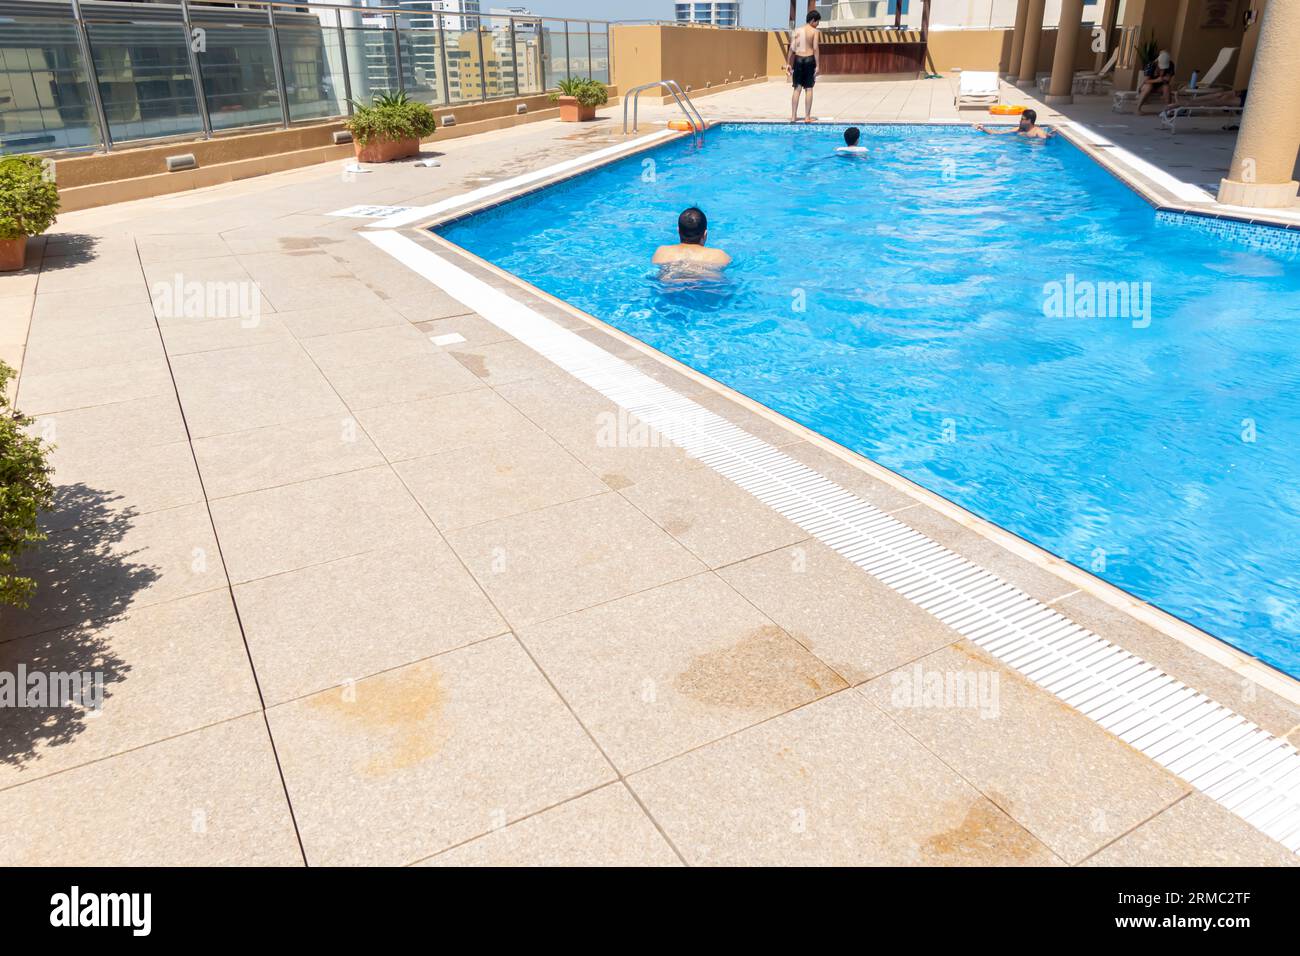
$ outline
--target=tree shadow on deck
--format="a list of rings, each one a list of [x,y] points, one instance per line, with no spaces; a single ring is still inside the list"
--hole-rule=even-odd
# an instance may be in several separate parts
[[[0,763],[24,767],[38,759],[41,750],[69,743],[95,718],[94,705],[105,706],[114,684],[124,679],[132,667],[114,653],[103,633],[124,615],[136,595],[159,578],[157,570],[134,559],[139,552],[122,550],[121,545],[133,523],[135,510],[113,507],[120,498],[82,484],[68,484],[56,489],[54,514],[73,515],[71,528],[50,533],[48,539],[21,557],[21,572],[38,582],[29,609],[0,608]],[[82,694],[68,693],[74,686],[60,675],[92,675]],[[30,692],[48,692],[48,699],[36,699],[37,706],[27,706]],[[20,667],[29,678],[25,686],[17,686]],[[93,688],[102,680],[102,698]]]

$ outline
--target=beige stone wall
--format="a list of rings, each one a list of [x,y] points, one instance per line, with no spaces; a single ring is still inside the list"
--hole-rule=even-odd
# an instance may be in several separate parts
[[[759,30],[738,30],[701,27],[650,25],[616,25],[610,31],[614,75],[613,82],[623,91],[659,79],[674,79],[685,88],[699,91],[709,87],[736,83],[768,74],[769,68],[769,32]]]

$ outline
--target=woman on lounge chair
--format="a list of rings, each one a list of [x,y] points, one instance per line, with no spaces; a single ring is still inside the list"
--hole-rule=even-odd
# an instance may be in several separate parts
[[[1144,68],[1144,79],[1139,94],[1136,106],[1136,114],[1142,115],[1145,102],[1154,91],[1161,90],[1166,107],[1171,104],[1173,97],[1173,82],[1175,66],[1168,52],[1162,50],[1155,59]]]

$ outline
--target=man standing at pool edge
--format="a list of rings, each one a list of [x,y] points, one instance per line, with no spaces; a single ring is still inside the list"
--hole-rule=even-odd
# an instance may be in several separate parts
[[[727,266],[731,261],[731,256],[719,249],[706,247],[707,231],[707,216],[698,208],[693,206],[683,211],[678,220],[679,244],[661,246],[655,251],[652,261],[655,265],[666,266],[681,265],[693,270],[717,271]]]
[[[791,74],[793,89],[791,105],[791,123],[797,122],[800,91],[805,93],[805,122],[812,122],[813,89],[819,69],[819,38],[818,29],[821,17],[815,9],[807,13],[806,24],[792,35],[787,55],[786,71]]]

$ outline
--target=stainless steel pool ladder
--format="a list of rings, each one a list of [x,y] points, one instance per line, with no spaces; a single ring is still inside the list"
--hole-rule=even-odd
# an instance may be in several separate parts
[[[698,110],[694,105],[689,96],[676,81],[664,79],[643,84],[634,88],[626,93],[623,100],[624,110],[623,133],[628,134],[628,105],[630,99],[632,107],[632,119],[631,132],[637,132],[637,110],[639,94],[645,90],[656,87],[662,87],[668,90],[690,123],[696,134],[702,138],[706,124]]]

